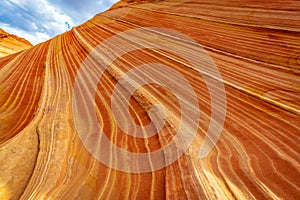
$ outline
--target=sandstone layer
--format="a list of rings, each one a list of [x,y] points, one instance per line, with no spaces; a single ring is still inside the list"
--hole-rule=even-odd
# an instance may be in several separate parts
[[[21,38],[15,35],[10,34],[0,29],[0,57],[3,57],[7,55],[21,51],[28,48],[32,47],[32,44],[25,39],[23,38]]]
[[[296,200],[300,198],[300,59],[300,2],[295,0],[281,1],[202,0],[194,1],[124,1],[72,30],[24,51],[0,59],[0,199],[174,199],[283,199]],[[193,133],[186,132],[196,127],[196,135],[188,149],[175,161],[165,167],[155,170],[156,161],[149,157],[151,171],[141,173],[125,172],[117,168],[135,165],[135,170],[143,170],[145,166],[135,160],[120,159],[113,148],[99,151],[104,146],[103,138],[107,137],[114,146],[137,154],[153,152],[167,146],[177,134],[185,118],[196,122],[183,124],[186,137]],[[113,93],[118,84],[124,93],[134,90],[129,102],[129,113],[121,111],[122,106],[126,108],[125,98],[112,105]],[[207,138],[208,130],[212,131],[208,141],[216,143],[206,156],[199,157],[199,151]],[[101,136],[94,133],[93,120],[90,115],[84,115],[90,108],[94,109],[96,118],[103,132]],[[158,79],[169,83],[183,95],[179,97],[168,88],[151,82]],[[136,125],[140,125],[145,136],[162,124],[162,128],[155,134],[148,137],[137,137]],[[93,81],[97,79],[97,83],[94,97],[88,91]],[[222,91],[220,85],[224,86],[226,94],[226,109],[222,105]],[[74,94],[79,91],[76,102],[81,106],[74,114]],[[187,141],[182,137],[174,143],[180,149]],[[169,155],[178,153],[162,152],[163,162],[168,163]],[[159,107],[150,114],[151,108],[158,103],[165,108],[165,113]],[[197,104],[186,103],[191,96],[196,96]],[[135,87],[138,80],[150,82],[141,87]],[[184,80],[189,83],[193,92],[183,88]],[[221,76],[212,71],[212,60]],[[104,156],[113,166],[100,162]],[[199,118],[193,111],[197,106],[200,110]],[[89,97],[94,100],[95,106],[86,102]],[[125,123],[125,130],[121,128],[118,119]],[[180,112],[181,107],[187,105],[186,113]],[[81,71],[84,63],[88,63],[88,69]],[[98,71],[104,68],[102,75],[98,80]],[[128,117],[133,118],[134,124],[129,124]],[[199,44],[206,50],[199,52]],[[217,130],[223,130],[217,139]],[[79,135],[83,131],[87,132],[85,136]],[[142,73],[137,70],[144,66]],[[211,59],[203,59],[207,54]],[[159,70],[152,74],[158,65]],[[223,113],[226,119],[222,124]],[[92,53],[93,57],[86,58]],[[183,99],[183,104],[178,103]]]

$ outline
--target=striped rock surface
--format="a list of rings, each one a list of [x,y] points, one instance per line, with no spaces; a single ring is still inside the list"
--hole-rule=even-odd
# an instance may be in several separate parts
[[[19,37],[8,33],[0,29],[0,57],[3,57],[16,52],[21,51],[28,48],[32,47],[32,44],[23,38],[19,38]]]
[[[87,22],[63,34],[29,49],[0,59],[0,199],[285,199],[300,199],[300,17],[300,2],[292,0],[282,1],[243,1],[239,0],[211,1],[206,0],[190,1],[121,1],[107,11],[99,14]],[[165,150],[172,142],[177,148],[173,151]],[[113,98],[117,87],[123,95]],[[153,152],[160,152],[158,160],[151,156]],[[136,160],[134,155],[145,155],[143,160]],[[204,147],[205,155],[199,152]],[[123,150],[121,155],[116,149]]]

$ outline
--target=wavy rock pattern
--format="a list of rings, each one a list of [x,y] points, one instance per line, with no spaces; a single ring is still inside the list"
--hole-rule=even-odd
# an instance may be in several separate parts
[[[128,3],[124,1],[116,5],[110,10],[97,15],[88,22],[50,40],[22,52],[4,57],[0,61],[0,199],[296,199],[300,199],[300,116],[300,28],[300,1],[254,1],[226,0],[221,2],[201,0],[195,1],[161,1]],[[81,65],[92,49],[114,35],[140,27],[157,27],[169,29],[185,35],[200,44],[214,61],[222,76],[222,80],[216,79],[209,73],[205,74],[211,81],[224,83],[227,103],[226,118],[221,135],[216,145],[206,158],[200,159],[198,155],[211,119],[211,100],[204,78],[199,75],[183,57],[189,55],[189,51],[180,56],[164,50],[143,48],[147,44],[139,42],[139,38],[149,38],[150,42],[158,39],[146,34],[137,34],[127,38],[120,39],[120,43],[112,44],[99,55],[104,62],[115,52],[125,47],[138,46],[138,50],[123,55],[112,63],[103,74],[98,84],[95,98],[97,117],[105,133],[116,146],[135,153],[154,151],[169,143],[178,128],[180,116],[178,100],[168,89],[154,84],[150,84],[138,89],[130,100],[130,113],[136,124],[150,124],[149,108],[157,102],[168,108],[167,122],[159,133],[146,139],[134,137],[121,130],[114,118],[110,107],[112,92],[123,75],[140,65],[150,63],[161,63],[182,74],[191,85],[197,98],[201,112],[197,134],[192,145],[177,161],[162,169],[146,173],[127,173],[108,167],[94,158],[84,145],[78,134],[72,109],[75,80]],[[196,47],[182,38],[165,36],[161,44],[175,45],[180,44],[183,49],[192,49]],[[172,74],[167,74],[168,79],[181,87]],[[95,148],[100,148],[102,142],[95,140]],[[96,70],[98,66],[91,61],[91,70]],[[198,63],[209,71],[207,62]],[[160,114],[156,113],[155,119],[160,123]],[[113,159],[111,152],[104,152]],[[118,161],[122,166],[129,163]],[[124,82],[123,89],[129,88]],[[86,76],[86,81],[93,78]]]
[[[0,57],[3,57],[16,52],[21,51],[28,48],[32,47],[32,44],[26,40],[22,38],[17,37],[19,36],[12,35],[0,29]]]

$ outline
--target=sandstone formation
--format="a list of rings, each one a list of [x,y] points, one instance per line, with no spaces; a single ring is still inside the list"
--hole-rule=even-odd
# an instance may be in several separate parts
[[[123,1],[85,23],[63,34],[29,49],[0,59],[0,199],[175,199],[300,199],[300,6],[300,2],[293,0],[283,1],[199,0],[195,1],[181,0],[176,1],[167,0],[163,1]],[[142,162],[121,156],[114,150],[116,146],[121,149],[138,155],[157,151],[168,146],[180,131],[188,138],[196,126],[196,131],[191,146],[175,161],[163,168],[155,169],[161,162],[168,163],[170,157],[180,152],[162,151],[159,163],[149,155]],[[121,109],[126,106],[126,99],[118,99],[116,104],[112,104],[114,91],[118,86],[121,92],[132,92],[127,113]],[[177,97],[170,88],[157,84],[155,80],[164,81],[181,94]],[[179,150],[188,142],[183,136],[174,142]],[[198,157],[203,144],[207,144],[206,149],[213,147],[206,156]],[[226,110],[222,103],[222,85],[226,93]],[[95,132],[94,121],[95,117],[103,133]],[[109,138],[112,145],[105,150],[105,138]],[[95,96],[89,92],[96,80]],[[220,74],[220,78],[213,70],[212,60]],[[184,80],[189,83],[193,92],[186,89]],[[136,86],[139,81],[149,83],[141,87]],[[137,173],[148,167],[154,171]],[[89,98],[95,101],[95,105],[87,102]],[[197,106],[200,110],[199,118],[195,110]],[[195,97],[197,101],[193,104],[190,98]],[[188,108],[183,112],[179,111],[184,106]],[[137,124],[141,129],[139,138]],[[162,106],[152,109],[157,103]],[[159,132],[150,136],[150,131]],[[90,109],[96,111],[89,116]],[[198,43],[206,50],[201,51]],[[221,119],[225,113],[224,125]],[[104,159],[111,162],[109,167]],[[218,139],[218,130],[222,131]],[[129,118],[135,122],[130,124]],[[98,77],[100,69],[102,76]]]
[[[0,57],[3,57],[10,54],[32,47],[32,44],[23,38],[19,38],[19,37],[8,33],[0,29]]]

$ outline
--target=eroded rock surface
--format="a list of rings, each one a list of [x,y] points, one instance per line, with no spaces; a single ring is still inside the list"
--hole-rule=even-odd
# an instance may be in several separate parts
[[[32,44],[25,39],[23,38],[19,38],[19,37],[8,33],[0,29],[0,57],[3,57],[10,54],[32,47]]]
[[[236,0],[214,1],[167,1],[122,2],[72,30],[22,52],[0,59],[0,199],[282,199],[300,199],[300,145],[300,60],[300,1],[244,1]],[[92,80],[97,80],[94,102],[96,120],[111,143],[126,151],[140,154],[159,150],[169,144],[178,132],[184,115],[200,123],[185,123],[184,134],[194,134],[186,131],[196,126],[196,135],[190,148],[174,162],[164,168],[145,173],[128,173],[108,166],[96,159],[97,155],[102,155],[119,167],[128,167],[136,164],[136,170],[144,167],[134,160],[119,159],[111,147],[105,151],[97,151],[103,147],[103,136],[93,132],[93,122],[90,116],[81,118],[91,105],[87,103],[88,91]],[[122,93],[135,89],[129,101],[129,114],[136,124],[128,124],[128,128],[149,125],[144,138],[135,137],[138,129],[132,128],[129,134],[120,128],[111,104],[113,92],[119,82]],[[197,104],[185,103],[188,107],[186,113],[180,112],[179,98],[169,88],[150,82],[158,79],[170,81],[182,95],[183,102],[191,96],[196,96]],[[199,158],[199,151],[212,122],[212,137],[222,127],[220,135],[215,146],[205,157]],[[79,91],[74,85],[80,72],[83,82],[79,86],[80,112],[74,112],[74,90]],[[199,49],[199,43],[217,66],[221,79],[213,72],[211,63],[205,54],[193,54]],[[118,116],[126,123],[128,118],[120,108],[126,104],[124,99],[114,106]],[[155,67],[148,65],[142,73],[133,70],[151,62],[162,68],[156,75],[151,75]],[[222,97],[219,84],[224,85],[226,96],[226,110],[221,106]],[[150,115],[151,105],[160,104],[166,108],[165,116],[158,108]],[[161,122],[164,126],[154,136],[146,137],[150,130],[155,130]],[[140,77],[149,84],[137,88],[135,79]],[[184,78],[195,92],[191,93],[183,87]],[[85,60],[97,45],[102,45],[89,60]],[[198,106],[201,110],[199,119],[195,119],[194,109]],[[162,152],[166,163],[173,152]],[[89,151],[84,145],[85,137],[93,149]],[[224,125],[213,122],[221,120],[223,113],[226,117]],[[81,71],[84,61],[89,66],[87,71]],[[182,139],[176,143],[179,148],[186,142]],[[79,137],[81,131],[87,132],[84,139]],[[217,115],[212,116],[212,107],[217,110]],[[102,75],[98,80],[99,70],[105,69]],[[198,63],[190,63],[189,58]],[[121,79],[131,72],[131,76]],[[178,79],[177,72],[183,76]],[[215,96],[209,95],[214,90]],[[150,117],[155,123],[151,124]]]

